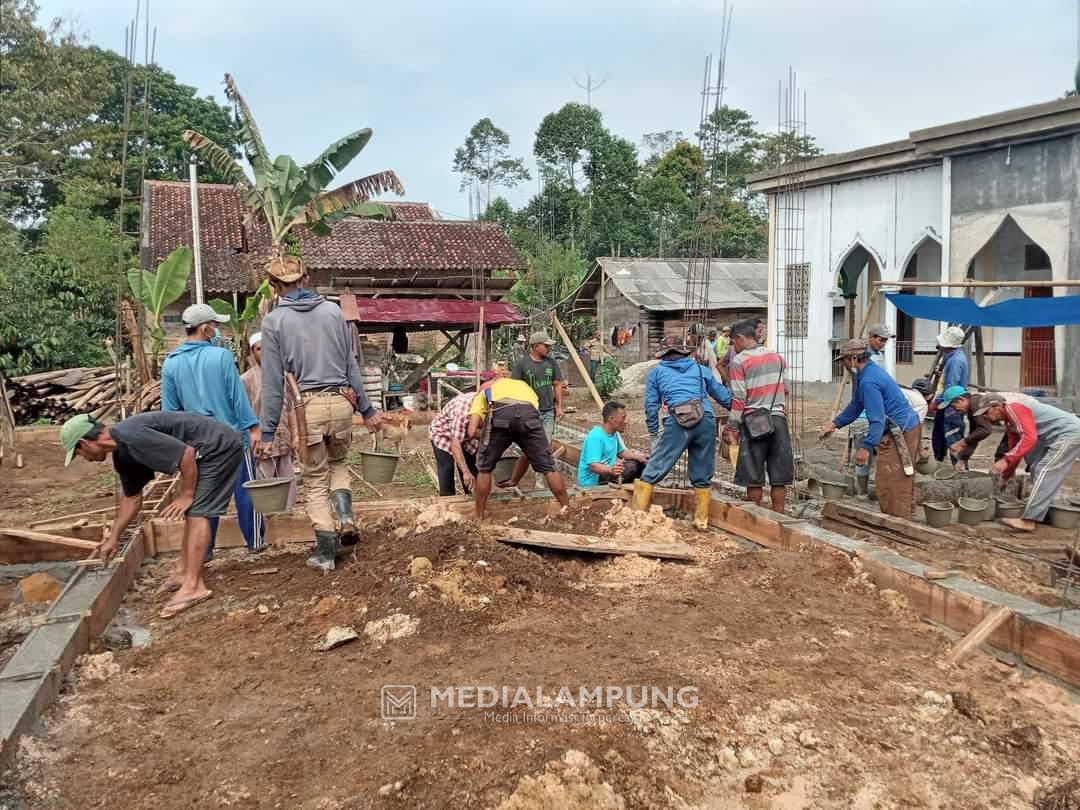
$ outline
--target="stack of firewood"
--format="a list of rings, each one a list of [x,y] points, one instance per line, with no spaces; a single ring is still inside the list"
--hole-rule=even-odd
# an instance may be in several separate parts
[[[18,425],[31,424],[39,420],[61,421],[76,414],[88,413],[97,418],[105,418],[119,410],[116,395],[116,370],[111,367],[60,370],[10,378],[7,384],[9,401]]]

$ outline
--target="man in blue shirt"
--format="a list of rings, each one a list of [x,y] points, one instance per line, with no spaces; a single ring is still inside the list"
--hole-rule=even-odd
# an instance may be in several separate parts
[[[952,406],[942,404],[944,392],[950,388],[960,387],[966,390],[969,383],[969,365],[967,356],[963,348],[965,333],[961,327],[951,326],[937,337],[937,343],[945,358],[941,376],[937,389],[937,401],[939,405],[935,415],[932,437],[932,447],[936,460],[943,461],[947,452],[954,467],[959,463],[966,467],[966,462],[961,462],[956,455],[947,449],[964,439],[965,433],[965,420],[963,414],[958,413]]]
[[[236,500],[239,526],[249,551],[258,551],[265,547],[265,523],[255,509],[243,483],[255,477],[253,452],[260,444],[259,418],[254,413],[237,369],[232,351],[215,344],[221,339],[217,324],[229,322],[229,316],[218,314],[207,304],[195,304],[184,310],[182,317],[188,339],[165,358],[161,378],[162,411],[178,411],[202,414],[224,423],[240,433],[244,443],[244,454],[233,492]],[[219,521],[218,517],[212,517],[210,552],[212,556]]]
[[[617,401],[610,401],[604,405],[602,413],[603,424],[592,429],[582,445],[577,476],[579,487],[597,486],[603,483],[628,483],[636,481],[648,460],[647,455],[626,450],[620,434],[625,427],[626,417],[625,405]]]
[[[863,340],[849,340],[840,347],[841,361],[854,379],[852,399],[846,408],[821,431],[823,438],[852,423],[865,411],[868,424],[866,436],[853,459],[855,465],[867,465],[873,451],[877,450],[876,487],[880,507],[884,513],[910,519],[914,512],[914,476],[906,475],[895,435],[891,431],[895,428],[901,435],[911,460],[918,458],[921,438],[921,422],[901,388],[882,367],[872,362],[868,345]]]
[[[715,469],[716,419],[709,401],[710,397],[726,408],[731,408],[731,394],[709,368],[702,366],[690,356],[693,351],[679,337],[669,336],[662,340],[657,356],[661,361],[647,376],[645,401],[646,423],[652,442],[652,454],[639,480],[635,482],[632,506],[637,511],[647,510],[651,502],[653,487],[667,476],[683,453],[687,453],[687,473],[696,494],[695,527],[707,531],[712,480]],[[668,407],[663,433],[659,433],[659,412],[662,404]],[[680,411],[690,411],[682,420],[676,414]]]

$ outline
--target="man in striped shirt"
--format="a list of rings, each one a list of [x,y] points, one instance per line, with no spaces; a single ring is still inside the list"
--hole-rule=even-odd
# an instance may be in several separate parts
[[[731,414],[724,435],[725,442],[740,444],[734,480],[736,484],[747,488],[748,500],[761,505],[767,471],[772,509],[780,514],[784,512],[785,487],[794,481],[795,469],[785,405],[784,360],[778,353],[758,344],[756,326],[751,320],[737,324],[731,331],[731,341],[736,353],[730,365]],[[752,437],[746,423],[746,414],[760,410],[769,412],[773,431],[756,439]]]
[[[470,392],[457,395],[439,411],[429,426],[429,437],[435,455],[440,496],[451,496],[456,494],[455,481],[455,469],[459,475],[464,493],[468,494],[472,491],[477,473],[476,458],[479,442],[467,436],[470,406],[476,394]]]

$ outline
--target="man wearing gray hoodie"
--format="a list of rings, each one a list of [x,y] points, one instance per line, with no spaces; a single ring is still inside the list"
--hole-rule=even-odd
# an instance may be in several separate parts
[[[305,413],[306,443],[307,460],[303,464],[303,481],[307,510],[314,527],[317,553],[307,561],[308,566],[327,572],[335,569],[338,544],[353,545],[360,541],[359,532],[353,521],[351,479],[345,460],[352,441],[352,414],[359,411],[369,432],[378,431],[382,417],[364,394],[358,363],[352,349],[351,333],[339,307],[304,287],[307,275],[301,260],[288,256],[272,259],[266,270],[279,305],[262,320],[263,401],[260,420],[263,442],[271,442],[281,418],[286,372],[295,377]]]

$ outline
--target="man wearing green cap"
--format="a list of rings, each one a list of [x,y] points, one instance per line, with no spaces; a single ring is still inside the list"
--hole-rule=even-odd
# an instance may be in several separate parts
[[[556,361],[550,357],[550,349],[556,342],[542,329],[532,333],[529,339],[530,352],[515,363],[511,373],[511,379],[525,381],[535,392],[539,402],[538,409],[545,433],[550,443],[555,430],[556,421],[563,418],[563,376]],[[519,481],[529,467],[527,458],[524,454],[519,458],[512,475],[512,480]],[[539,471],[537,477],[537,485],[542,486]]]
[[[88,461],[101,462],[111,455],[124,494],[109,536],[98,551],[104,560],[117,550],[120,537],[141,510],[143,488],[153,480],[155,473],[180,474],[178,494],[161,512],[166,519],[186,519],[180,559],[179,587],[159,615],[168,619],[211,596],[201,575],[210,540],[210,520],[226,513],[245,448],[240,434],[220,421],[196,413],[152,411],[135,415],[110,426],[97,422],[87,415],[74,416],[63,425],[60,437],[66,456],[66,466],[78,455]]]

